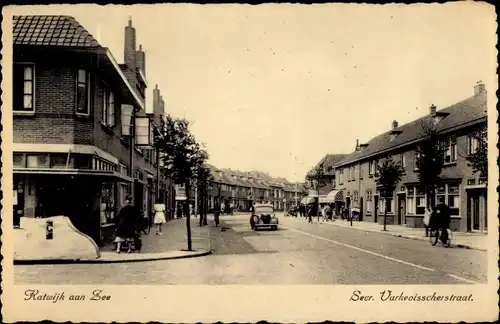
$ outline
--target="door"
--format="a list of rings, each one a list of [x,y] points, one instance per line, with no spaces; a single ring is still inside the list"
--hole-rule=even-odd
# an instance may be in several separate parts
[[[376,194],[374,197],[374,222],[377,222],[378,220],[378,216],[379,202],[378,204],[379,200],[379,198]]]
[[[405,196],[403,195],[398,195],[398,211],[397,224],[400,225],[404,223],[405,224],[406,224],[406,220],[405,215],[406,214],[405,207]]]
[[[471,194],[471,199],[472,227],[473,230],[480,230],[480,215],[479,200],[479,196],[475,192]]]

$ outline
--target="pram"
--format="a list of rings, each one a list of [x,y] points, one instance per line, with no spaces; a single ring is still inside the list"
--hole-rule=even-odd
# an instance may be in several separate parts
[[[142,240],[141,238],[140,229],[136,229],[131,246],[131,251],[134,252],[140,253],[142,249]],[[128,252],[128,242],[122,242],[120,249],[122,251]],[[115,251],[117,246],[116,247],[117,242],[116,244],[115,242]]]

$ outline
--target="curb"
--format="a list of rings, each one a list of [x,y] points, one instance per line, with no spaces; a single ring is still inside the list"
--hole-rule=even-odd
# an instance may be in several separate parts
[[[411,236],[403,234],[398,234],[393,232],[387,231],[379,231],[370,229],[366,229],[357,227],[354,227],[343,225],[331,223],[325,223],[332,226],[333,226],[349,228],[369,232],[373,232],[382,234],[389,235],[406,239],[425,241],[428,240],[428,237],[419,237]],[[449,247],[468,249],[482,251],[487,251],[487,249],[477,247],[466,244],[451,244],[451,246]]]
[[[173,256],[166,256],[148,257],[137,259],[104,259],[100,258],[96,259],[51,259],[29,260],[13,260],[14,265],[26,265],[49,264],[72,264],[76,263],[83,264],[97,264],[120,263],[130,263],[139,262],[156,261],[165,260],[184,259],[204,256],[209,255],[213,252],[210,248],[209,250],[201,250],[197,252],[196,251],[190,254],[181,255]]]

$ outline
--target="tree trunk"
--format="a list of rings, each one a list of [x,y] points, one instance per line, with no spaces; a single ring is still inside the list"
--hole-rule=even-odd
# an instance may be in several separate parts
[[[203,191],[204,183],[202,182],[198,189],[199,195],[198,203],[199,207],[199,216],[200,214],[199,226],[201,227],[203,226],[204,210],[204,193]]]
[[[186,222],[187,238],[188,247],[187,249],[188,251],[192,251],[191,229],[190,221],[189,204],[190,194],[189,196],[190,191],[190,187],[189,180],[185,182],[186,195],[186,199],[184,208],[185,212],[187,210]]]
[[[387,211],[388,204],[388,200],[386,197],[385,202],[385,209],[384,213],[383,226],[383,231],[387,231],[386,225]]]

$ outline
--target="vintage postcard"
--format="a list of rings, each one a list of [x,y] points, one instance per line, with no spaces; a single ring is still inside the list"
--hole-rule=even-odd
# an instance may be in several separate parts
[[[492,4],[471,1],[440,4],[390,5],[350,4],[166,4],[123,6],[73,5],[15,6],[3,8],[2,33],[2,316],[4,321],[169,322],[256,322],[262,320],[283,323],[331,321],[380,322],[469,322],[498,320],[498,160],[496,14]]]

